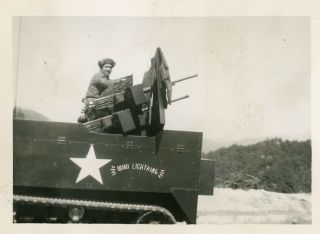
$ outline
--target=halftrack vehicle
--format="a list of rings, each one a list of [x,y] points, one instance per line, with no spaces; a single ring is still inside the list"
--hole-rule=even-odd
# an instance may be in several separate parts
[[[113,90],[109,90],[100,98],[92,100],[84,100],[85,107],[83,111],[86,120],[79,123],[71,123],[28,120],[13,118],[13,196],[14,222],[25,223],[139,223],[151,223],[172,224],[178,222],[196,224],[198,195],[213,195],[214,161],[201,159],[202,132],[164,130],[165,120],[165,110],[169,104],[187,96],[171,101],[171,86],[177,82],[165,81],[168,67],[159,47],[152,61],[150,70],[146,73],[142,85],[132,85],[132,76],[121,78]]]

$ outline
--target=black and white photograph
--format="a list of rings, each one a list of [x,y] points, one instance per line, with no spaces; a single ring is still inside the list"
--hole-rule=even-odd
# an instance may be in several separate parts
[[[166,17],[14,16],[12,20],[13,78],[13,176],[12,223],[113,224],[312,224],[311,135],[311,53],[310,16]]]

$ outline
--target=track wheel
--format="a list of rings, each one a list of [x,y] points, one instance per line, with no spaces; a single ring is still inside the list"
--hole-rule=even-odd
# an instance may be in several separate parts
[[[148,211],[150,212],[147,212],[138,217],[137,221],[135,222],[138,224],[174,224],[175,222],[175,221],[174,217],[160,212]]]

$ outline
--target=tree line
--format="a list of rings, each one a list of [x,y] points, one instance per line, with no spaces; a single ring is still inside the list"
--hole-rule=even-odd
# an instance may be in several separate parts
[[[299,141],[295,141],[283,140],[279,138],[268,139],[258,143],[246,146],[237,145],[221,148],[216,151],[202,154],[203,158],[211,159],[216,162],[215,177],[215,187],[226,187],[246,189],[266,189],[264,190],[287,193],[311,192],[311,140]]]

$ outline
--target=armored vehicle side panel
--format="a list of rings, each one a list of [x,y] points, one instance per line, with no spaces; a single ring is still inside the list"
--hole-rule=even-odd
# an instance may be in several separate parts
[[[142,206],[161,207],[173,215],[176,221],[184,221],[188,223],[196,223],[197,199],[200,193],[209,195],[213,193],[213,176],[214,164],[201,164],[202,133],[198,132],[174,131],[163,130],[154,137],[95,133],[89,132],[82,124],[23,120],[13,120],[13,133],[14,137],[13,146],[13,190],[15,198],[14,207],[16,214],[36,216],[45,219],[57,217],[59,223],[66,220],[59,216],[67,217],[70,207],[76,204],[84,208],[84,212],[87,222],[118,222],[124,222],[116,213],[109,214],[119,208],[117,204],[127,205],[126,211],[134,210],[132,217],[128,222],[141,218],[141,212]],[[97,215],[99,209],[83,203],[85,201],[109,207]],[[50,202],[56,207],[54,211],[44,208],[43,204],[48,207]],[[67,203],[72,200],[80,201],[80,203]],[[57,206],[54,199],[60,199]],[[110,204],[116,204],[114,210]],[[90,214],[96,218],[90,220]],[[66,205],[60,204],[63,200]],[[136,204],[135,208],[129,205]],[[201,171],[201,167],[207,169]],[[198,178],[204,178],[201,182]]]

